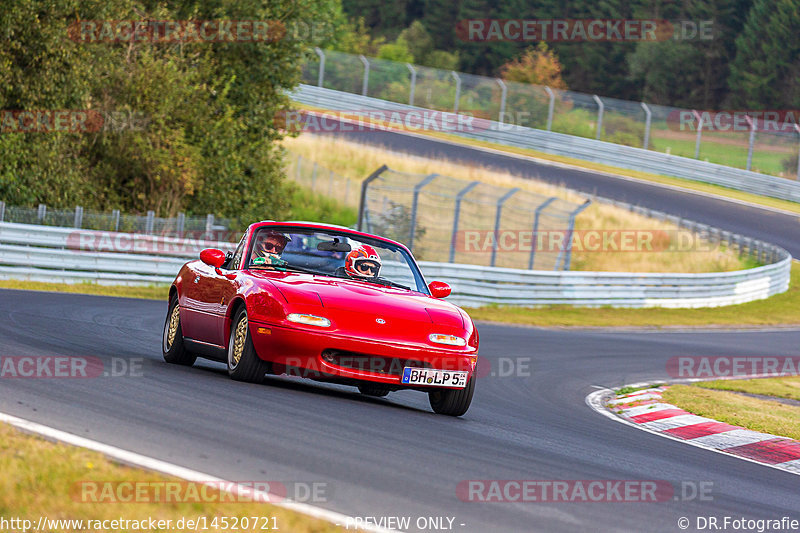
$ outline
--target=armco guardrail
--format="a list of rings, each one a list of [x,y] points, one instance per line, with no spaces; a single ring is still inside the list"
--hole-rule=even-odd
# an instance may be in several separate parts
[[[568,304],[587,306],[650,307],[703,307],[727,305],[765,298],[788,289],[791,257],[784,249],[762,243],[763,256],[776,262],[752,269],[733,272],[693,274],[637,274],[627,273],[534,271],[421,261],[420,265],[428,280],[439,279],[452,284],[453,293],[449,300],[459,305],[476,306],[489,304],[520,305]],[[91,281],[103,284],[139,285],[171,282],[182,264],[208,246],[232,251],[234,244],[30,225],[0,223],[0,278],[68,282]]]
[[[181,265],[191,258],[196,258],[202,249],[212,247],[227,251],[235,249],[236,244],[192,239],[167,238],[149,235],[110,232],[10,223],[0,223],[0,278],[39,281],[75,282],[90,281],[106,284],[133,285],[161,283],[169,283],[173,280]]]
[[[760,195],[800,202],[800,182],[693,159],[602,141],[475,118],[471,122],[475,127],[454,128],[447,132],[459,136],[584,160],[617,167],[682,178],[718,185]],[[411,113],[431,112],[424,108],[308,85],[300,85],[290,96],[295,101],[315,107],[352,114],[372,111],[383,112],[387,119],[391,118],[391,111],[397,111],[402,121]]]
[[[481,306],[489,304],[516,306],[531,306],[555,304],[567,304],[581,306],[648,307],[694,308],[723,306],[759,300],[788,290],[791,259],[788,255],[776,263],[742,271],[714,273],[686,274],[588,272],[572,271],[568,272],[530,271],[444,263],[419,263],[427,278],[445,281],[452,286],[451,302],[464,306]]]

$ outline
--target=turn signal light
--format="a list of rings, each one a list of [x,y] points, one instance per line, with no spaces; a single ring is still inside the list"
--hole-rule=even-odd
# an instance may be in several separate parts
[[[287,316],[287,320],[292,322],[315,326],[322,327],[329,327],[331,324],[330,320],[326,318],[313,315],[306,314],[292,313]]]
[[[456,346],[462,346],[466,345],[466,340],[460,337],[452,335],[434,333],[429,335],[429,340],[434,343],[441,344],[451,345]]]

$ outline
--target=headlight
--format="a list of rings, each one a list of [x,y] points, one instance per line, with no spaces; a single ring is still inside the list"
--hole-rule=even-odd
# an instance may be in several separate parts
[[[466,340],[460,337],[452,335],[442,334],[438,334],[434,333],[429,335],[429,340],[434,343],[441,344],[451,345],[456,346],[463,346],[466,344]]]
[[[287,316],[287,320],[292,322],[315,326],[322,327],[329,327],[331,324],[330,320],[326,318],[307,314],[292,313]]]

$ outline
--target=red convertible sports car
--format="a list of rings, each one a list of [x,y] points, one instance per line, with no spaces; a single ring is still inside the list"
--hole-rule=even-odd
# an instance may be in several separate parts
[[[340,227],[311,223],[282,223],[267,221],[250,225],[233,254],[210,248],[202,251],[199,259],[183,265],[170,289],[168,311],[163,334],[163,355],[166,362],[191,366],[199,356],[226,363],[232,379],[259,383],[267,373],[293,375],[318,380],[357,386],[362,394],[379,397],[402,388],[427,392],[434,412],[460,417],[468,410],[474,393],[475,371],[479,342],[478,333],[470,317],[458,307],[441,299],[450,294],[450,286],[441,282],[426,283],[408,248],[388,239]]]

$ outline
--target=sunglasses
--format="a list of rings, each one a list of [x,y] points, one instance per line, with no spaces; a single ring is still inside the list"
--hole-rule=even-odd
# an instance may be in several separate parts
[[[273,252],[279,252],[281,251],[283,247],[279,244],[267,241],[260,244],[261,251],[262,250],[268,252],[272,251]]]
[[[356,270],[364,274],[368,274],[372,275],[377,274],[379,267],[373,263],[360,262],[356,264]]]

